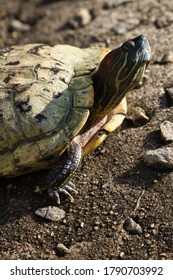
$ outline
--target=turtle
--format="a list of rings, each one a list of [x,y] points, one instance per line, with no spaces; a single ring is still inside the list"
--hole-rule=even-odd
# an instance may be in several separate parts
[[[82,158],[93,151],[105,140],[108,135],[121,125],[125,117],[127,110],[126,93],[135,87],[141,79],[151,58],[151,48],[148,40],[143,34],[125,42],[117,48],[113,49],[101,47],[80,48],[69,45],[59,45],[52,46],[45,44],[30,44],[15,46],[0,50],[0,177],[13,177],[44,169],[49,169],[46,175],[46,183],[49,195],[59,203],[61,194],[65,194],[73,202],[73,194],[77,192],[71,178],[78,167]]]

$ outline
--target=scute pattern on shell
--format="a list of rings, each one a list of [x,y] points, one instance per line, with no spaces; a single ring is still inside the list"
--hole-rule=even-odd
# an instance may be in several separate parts
[[[58,45],[51,47],[47,45],[37,44],[30,44],[23,46],[16,46],[11,48],[5,52],[0,52],[0,176],[12,176],[43,168],[46,168],[54,163],[64,150],[73,137],[78,134],[88,118],[89,110],[93,104],[93,88],[90,74],[95,70],[104,54],[104,49],[81,49],[66,45]]]

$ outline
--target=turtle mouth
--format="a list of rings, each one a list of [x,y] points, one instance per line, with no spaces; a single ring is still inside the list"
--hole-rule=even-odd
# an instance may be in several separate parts
[[[142,50],[144,51],[141,51],[141,55],[140,56],[142,61],[144,61],[148,66],[149,61],[150,63],[151,57],[151,51],[150,46],[145,46],[147,47]]]
[[[137,37],[133,39],[133,40],[135,44],[137,49],[138,49],[136,55],[138,56],[138,60],[141,62],[143,62],[147,64],[151,59],[151,50],[149,42],[147,38],[142,35],[141,35]]]

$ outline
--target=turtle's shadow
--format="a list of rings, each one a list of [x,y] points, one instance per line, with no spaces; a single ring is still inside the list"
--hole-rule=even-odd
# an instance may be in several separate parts
[[[129,187],[134,189],[137,188],[148,189],[152,188],[154,180],[158,180],[157,181],[161,180],[170,173],[170,169],[169,171],[156,169],[154,168],[147,167],[142,161],[136,164],[136,166],[124,172],[120,175],[116,177],[115,181],[119,184],[128,184]]]
[[[147,135],[147,136],[144,143],[144,148],[148,150],[149,149],[155,149],[159,148],[163,146],[165,146],[165,141],[161,139],[160,132],[160,130],[156,130],[151,132]]]
[[[16,221],[25,216],[31,215],[33,220],[39,221],[39,223],[44,223],[47,221],[39,217],[35,214],[35,210],[39,208],[45,207],[49,205],[57,205],[49,196],[46,190],[37,193],[37,188],[43,188],[45,183],[45,176],[47,171],[42,171],[28,175],[24,175],[16,178],[5,179],[7,178],[1,178],[0,181],[1,186],[0,189],[0,226],[8,223]]]

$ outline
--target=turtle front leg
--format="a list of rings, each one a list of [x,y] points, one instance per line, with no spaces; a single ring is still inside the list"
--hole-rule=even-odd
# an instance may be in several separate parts
[[[117,107],[107,116],[107,120],[105,122],[94,134],[91,139],[89,139],[87,143],[83,146],[83,156],[85,156],[89,154],[93,151],[99,146],[101,145],[103,141],[107,138],[108,134],[112,132],[118,128],[122,123],[126,115],[127,111],[127,106],[126,97],[124,97]],[[87,135],[86,138],[88,137],[89,138]]]
[[[80,145],[76,142],[74,140],[69,144],[68,155],[66,160],[64,163],[60,164],[49,171],[48,176],[47,174],[47,179],[49,186],[48,192],[50,196],[51,197],[56,200],[59,205],[60,203],[60,194],[64,195],[70,199],[70,201],[73,201],[73,198],[72,193],[76,194],[78,192],[73,188],[75,187],[73,183],[69,181],[72,176],[78,167],[80,163],[82,156],[82,149]]]

